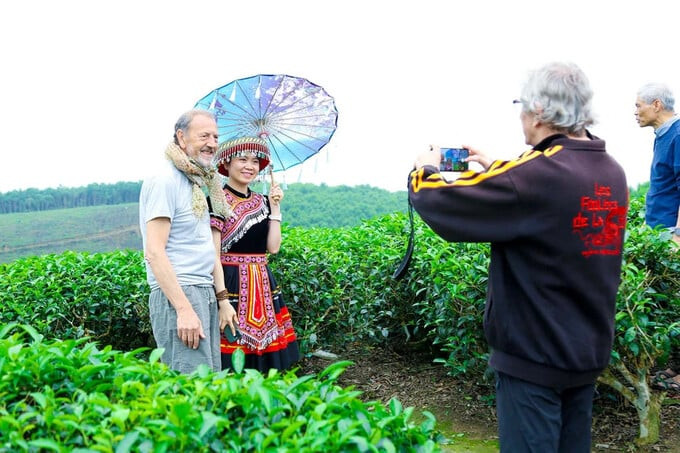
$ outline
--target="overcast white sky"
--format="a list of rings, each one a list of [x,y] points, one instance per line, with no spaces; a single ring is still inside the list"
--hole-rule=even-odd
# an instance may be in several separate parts
[[[285,181],[351,185],[364,184],[401,191],[416,155],[432,143],[448,146],[468,144],[499,158],[514,158],[526,149],[516,111],[511,106],[528,71],[553,60],[577,62],[588,75],[595,92],[594,105],[599,122],[591,131],[608,141],[608,149],[626,169],[630,186],[648,180],[653,134],[651,128],[639,129],[633,117],[636,90],[647,81],[667,82],[680,96],[680,61],[675,50],[680,2],[663,0],[654,2],[538,1],[334,1],[269,1],[151,0],[81,1],[26,0],[3,2],[0,11],[1,70],[0,75],[0,123],[2,127],[3,159],[0,168],[0,192],[29,188],[66,187],[142,180],[159,163],[177,117],[210,91],[233,80],[262,73],[279,73],[308,78],[334,96],[339,114],[336,134],[319,155],[285,176]]]

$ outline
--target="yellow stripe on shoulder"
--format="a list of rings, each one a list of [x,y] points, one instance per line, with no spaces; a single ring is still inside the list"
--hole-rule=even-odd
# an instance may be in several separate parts
[[[563,146],[561,145],[557,145],[555,146],[547,149],[542,153],[545,154],[547,156],[551,156],[555,154],[563,149]]]

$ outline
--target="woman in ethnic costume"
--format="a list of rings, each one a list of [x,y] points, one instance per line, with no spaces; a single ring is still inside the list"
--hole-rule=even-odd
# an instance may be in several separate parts
[[[270,155],[266,142],[258,137],[245,137],[226,142],[219,146],[217,157],[217,171],[228,178],[224,187],[224,193],[233,213],[226,219],[216,215],[211,215],[211,226],[220,233],[219,247],[229,301],[236,310],[241,337],[230,343],[223,334],[221,341],[222,369],[232,368],[231,355],[237,349],[242,349],[246,354],[245,368],[253,368],[265,373],[270,369],[287,369],[299,359],[299,350],[290,315],[281,293],[267,262],[267,253],[274,254],[278,252],[281,244],[281,218],[280,203],[283,198],[282,189],[273,181],[268,197],[250,190],[249,185],[269,163]]]

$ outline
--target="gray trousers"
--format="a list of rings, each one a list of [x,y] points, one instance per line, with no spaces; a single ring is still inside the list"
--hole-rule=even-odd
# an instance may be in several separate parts
[[[214,371],[221,371],[220,338],[218,307],[213,286],[181,286],[201,322],[206,338],[200,340],[198,349],[192,349],[186,346],[178,336],[176,311],[163,292],[159,289],[152,290],[149,297],[150,320],[155,340],[158,348],[165,348],[160,360],[173,369],[185,374],[193,372],[199,364],[205,364]]]

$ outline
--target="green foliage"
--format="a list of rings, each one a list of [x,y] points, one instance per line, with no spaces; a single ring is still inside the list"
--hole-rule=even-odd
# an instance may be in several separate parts
[[[649,181],[644,183],[640,184],[635,188],[631,188],[629,196],[630,196],[631,202],[635,200],[641,204],[637,207],[642,207],[642,210],[637,209],[637,213],[642,214],[642,221],[644,221],[644,199],[649,188]]]
[[[272,267],[284,291],[303,350],[307,351],[320,346],[340,346],[349,341],[360,341],[375,344],[404,340],[434,343],[451,355],[450,362],[456,372],[466,371],[470,366],[483,363],[485,347],[481,334],[481,312],[483,308],[486,273],[486,247],[473,244],[447,244],[432,233],[420,220],[416,218],[417,240],[410,272],[404,280],[396,281],[390,278],[404,253],[408,232],[407,216],[399,213],[367,221],[354,228],[285,228],[282,251],[271,258]],[[0,281],[0,298],[9,302],[0,305],[0,322],[30,323],[43,334],[52,338],[78,338],[88,335],[117,349],[130,350],[140,346],[151,346],[147,299],[148,293],[141,251],[128,251],[95,254],[67,252],[62,254],[27,258],[0,266],[0,272],[7,277]]]
[[[78,338],[88,336],[119,349],[129,350],[148,345],[151,331],[148,316],[148,290],[141,253],[134,251],[118,251],[118,252],[94,254],[69,252],[58,255],[35,256],[19,260],[11,264],[0,264],[0,324],[15,322],[32,325],[42,334],[50,338]]]
[[[628,235],[624,252],[623,274],[618,296],[616,322],[616,342],[613,353],[613,360],[623,360],[635,369],[648,369],[654,367],[658,361],[665,362],[668,358],[672,346],[680,347],[680,320],[678,316],[680,312],[680,258],[677,251],[671,244],[669,232],[654,231],[644,226],[631,226],[627,231]]]
[[[649,184],[645,184],[632,193],[630,203],[623,258],[622,278],[617,300],[616,329],[616,339],[612,355],[614,362],[623,361],[634,370],[647,370],[659,363],[665,363],[672,349],[680,347],[680,254],[670,240],[670,232],[661,230],[653,230],[644,225],[644,198]]]
[[[282,284],[293,315],[293,320],[304,344],[342,344],[349,341],[385,342],[391,331],[402,325],[412,324],[411,307],[400,298],[402,285],[392,281],[391,276],[401,257],[405,236],[403,216],[395,214],[365,222],[354,228],[327,229],[323,228],[307,229],[295,228],[285,229],[281,252],[272,259],[272,266]]]
[[[487,288],[487,278],[489,259],[489,244],[467,243],[437,243],[434,237],[429,240],[434,244],[419,255],[414,264],[414,272],[420,271],[423,280],[411,284],[409,290],[419,295],[415,304],[417,315],[433,344],[438,345],[442,352],[449,353],[446,358],[434,360],[445,364],[453,375],[463,374],[469,371],[482,371],[486,366],[488,351],[484,337],[482,324]]]
[[[639,208],[643,205],[642,197],[631,201],[630,221],[627,230],[622,271],[622,280],[618,292],[615,322],[615,338],[610,365],[599,378],[600,382],[609,386],[634,407],[638,415],[639,426],[637,443],[642,445],[656,443],[659,438],[661,405],[665,396],[663,392],[655,392],[650,388],[651,370],[667,361],[672,349],[677,351],[680,344],[680,254],[672,244],[669,232],[655,231],[643,225]]]
[[[299,377],[293,371],[282,374],[272,371],[266,377],[252,369],[235,375],[227,372],[213,373],[203,366],[191,375],[180,375],[158,362],[161,350],[154,350],[148,362],[134,358],[139,351],[121,353],[108,347],[101,349],[86,340],[45,341],[32,327],[11,325],[0,329],[0,433],[0,451],[58,451],[143,452],[278,451],[439,452],[434,431],[434,416],[425,412],[426,421],[417,426],[409,421],[413,408],[405,408],[394,398],[386,407],[377,402],[362,402],[357,391],[337,386],[336,380],[350,362],[335,363],[319,374]],[[26,333],[32,340],[25,343]]]
[[[649,184],[645,184],[632,192],[623,255],[622,278],[617,297],[615,321],[615,335],[611,363],[599,378],[599,382],[608,385],[633,406],[638,413],[639,429],[636,444],[652,444],[658,440],[660,429],[660,410],[665,395],[650,388],[651,370],[667,361],[670,353],[680,347],[680,253],[672,243],[669,231],[653,230],[644,225],[644,198]]]
[[[416,245],[408,273],[403,280],[395,281],[392,276],[404,253],[408,235],[408,217],[400,213],[367,221],[352,229],[285,229],[282,251],[272,261],[272,266],[280,273],[296,326],[307,350],[319,344],[332,345],[355,341],[384,345],[388,340],[433,343],[449,356],[445,361],[455,375],[472,368],[484,369],[487,350],[481,327],[485,298],[488,260],[488,244],[450,244],[439,238],[419,219],[415,219]]]

